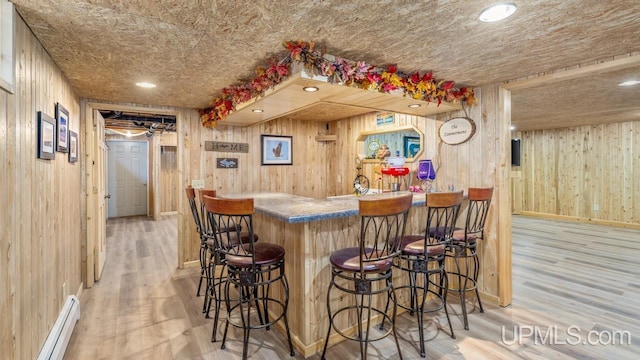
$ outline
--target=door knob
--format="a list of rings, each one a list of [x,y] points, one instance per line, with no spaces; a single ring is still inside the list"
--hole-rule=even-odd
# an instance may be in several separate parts
[[[104,197],[105,199],[109,199],[112,197],[109,195],[105,195]]]

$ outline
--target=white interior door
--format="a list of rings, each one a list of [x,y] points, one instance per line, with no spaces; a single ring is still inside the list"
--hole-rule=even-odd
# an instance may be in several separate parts
[[[108,203],[108,218],[117,217],[143,215],[147,215],[148,150],[147,142],[141,141],[109,141],[108,164],[108,182],[110,199]]]
[[[98,110],[94,110],[93,144],[95,158],[93,162],[93,192],[95,196],[94,203],[93,217],[95,220],[94,228],[95,238],[95,252],[94,273],[95,281],[98,281],[101,277],[106,259],[106,207],[105,203],[106,195],[106,148],[104,126],[104,119]]]

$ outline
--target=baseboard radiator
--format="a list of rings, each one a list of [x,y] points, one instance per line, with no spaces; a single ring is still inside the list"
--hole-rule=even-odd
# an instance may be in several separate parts
[[[62,360],[75,326],[80,317],[80,306],[78,298],[74,295],[70,295],[64,305],[48,336],[44,345],[40,352],[37,360]]]

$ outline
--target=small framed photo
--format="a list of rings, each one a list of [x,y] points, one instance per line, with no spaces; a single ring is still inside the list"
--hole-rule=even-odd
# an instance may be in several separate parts
[[[69,130],[69,113],[60,103],[56,103],[56,108],[57,135],[56,146],[56,151],[65,153],[68,152],[69,146],[69,138],[68,134]]]
[[[394,113],[388,112],[378,112],[376,115],[376,122],[377,126],[384,126],[392,124],[395,122],[394,117]]]
[[[50,116],[39,110],[38,115],[38,158],[42,159],[51,160],[55,158],[55,132],[56,127],[55,120]]]
[[[78,158],[78,134],[75,132],[70,130],[69,133],[69,153],[68,160],[71,164],[77,162]]]
[[[261,135],[261,155],[262,165],[292,165],[292,136],[283,136]]]
[[[420,137],[406,136],[403,137],[404,143],[404,154],[403,154],[405,158],[413,158],[420,150],[421,145],[420,142]]]

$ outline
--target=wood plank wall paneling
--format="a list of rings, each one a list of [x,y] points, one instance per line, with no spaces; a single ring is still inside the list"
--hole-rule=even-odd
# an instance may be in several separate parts
[[[478,105],[467,109],[468,116],[476,122],[476,133],[469,141],[458,145],[450,145],[440,142],[437,133],[437,128],[432,130],[436,132],[435,139],[438,144],[437,150],[434,154],[434,163],[437,169],[436,179],[434,183],[435,188],[440,191],[447,191],[450,185],[457,190],[472,187],[489,187],[494,186],[494,194],[489,215],[485,229],[485,239],[481,243],[478,250],[481,261],[481,268],[479,282],[480,291],[486,294],[494,296],[499,296],[498,275],[498,253],[500,236],[510,236],[510,232],[500,228],[506,222],[510,230],[510,218],[499,217],[500,206],[510,206],[509,198],[501,199],[500,172],[502,167],[500,145],[498,139],[500,131],[498,116],[498,92],[497,86],[488,86],[476,90],[477,94],[480,99]],[[465,112],[459,112],[440,115],[438,125],[452,117],[466,116]],[[464,212],[459,215],[463,218],[467,215]]]
[[[178,186],[177,182],[178,178],[177,167],[177,146],[161,146],[161,152],[160,181],[159,187],[161,203],[160,208],[160,212],[168,212],[177,211],[177,196],[183,194],[178,191]]]
[[[37,112],[42,111],[54,117],[56,101],[62,103],[70,112],[69,129],[81,133],[79,100],[68,82],[19,16],[15,16],[16,90],[12,95],[0,90],[0,121],[0,153],[3,157],[0,169],[3,179],[0,185],[3,205],[0,209],[0,225],[3,230],[0,239],[0,313],[0,347],[6,359],[35,359],[68,295],[76,294],[81,284],[82,205],[85,190],[82,181],[83,158],[76,163],[69,163],[66,153],[55,152],[55,159],[49,161],[37,159]]]
[[[15,193],[10,186],[15,178],[15,167],[10,165],[9,161],[1,160],[0,165],[0,198],[4,202],[0,210],[0,256],[0,315],[0,345],[3,349],[4,355],[13,360],[15,351],[15,344],[14,339],[15,329],[13,325],[15,315],[14,308],[15,274],[15,248],[13,244],[15,232],[14,210],[15,204]],[[8,159],[13,159],[15,155],[15,128],[12,121],[15,115],[15,97],[0,89],[0,155]]]
[[[640,178],[640,121],[556,129],[518,132],[516,136],[522,139],[522,162],[520,168],[522,186],[517,187],[521,192],[514,200],[522,201],[513,207],[521,207],[522,211],[585,221],[591,221],[622,226],[637,226],[640,221],[640,207],[634,206],[640,199],[640,190],[635,179]],[[594,210],[594,205],[599,205],[599,210]]]

